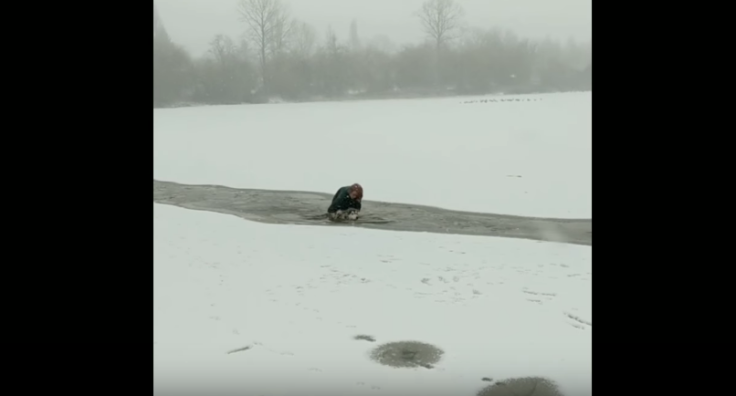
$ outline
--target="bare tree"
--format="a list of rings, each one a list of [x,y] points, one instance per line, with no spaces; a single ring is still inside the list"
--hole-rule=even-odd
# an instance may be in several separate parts
[[[454,34],[460,27],[461,20],[464,14],[463,8],[452,0],[426,0],[417,14],[426,35],[433,40],[437,50],[449,41],[455,38]]]
[[[288,11],[284,8],[280,8],[274,18],[273,27],[271,37],[270,49],[271,55],[277,55],[283,53],[289,45],[294,33],[297,23],[290,18]]]
[[[341,95],[345,93],[348,87],[349,69],[348,56],[348,48],[339,41],[335,32],[330,25],[328,26],[323,43],[318,54],[318,62],[320,71],[319,84],[322,89],[321,93],[330,96]]]
[[[286,10],[279,0],[239,0],[238,11],[242,20],[247,26],[247,30],[248,36],[258,51],[259,55],[261,72],[264,88],[267,88],[267,67],[268,55],[274,53],[273,49],[284,44],[285,37],[287,37],[289,30],[288,15]]]
[[[350,42],[351,50],[355,51],[360,49],[361,43],[360,44],[360,39],[358,33],[357,21],[354,18],[351,22],[350,27]]]
[[[339,51],[338,39],[334,31],[331,26],[328,26],[325,36],[324,48],[327,53],[333,56],[337,55]]]
[[[231,54],[234,52],[234,45],[230,37],[221,34],[217,34],[214,39],[210,43],[210,47],[208,51],[218,63],[218,64],[223,65]]]
[[[316,45],[316,31],[312,26],[304,22],[295,22],[292,33],[292,51],[299,56],[305,58],[312,56]]]

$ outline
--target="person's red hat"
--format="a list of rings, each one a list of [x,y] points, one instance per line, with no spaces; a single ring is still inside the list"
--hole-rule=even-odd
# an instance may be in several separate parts
[[[357,195],[356,200],[360,201],[362,199],[363,195],[363,189],[361,185],[357,183],[355,183],[351,186],[350,190],[351,192],[353,191],[357,193]]]

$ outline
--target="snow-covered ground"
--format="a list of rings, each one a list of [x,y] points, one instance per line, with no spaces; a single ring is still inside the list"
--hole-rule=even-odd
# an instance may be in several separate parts
[[[231,216],[154,204],[154,390],[160,394],[184,393],[215,394],[239,390],[239,395],[472,395],[489,384],[480,378],[546,377],[557,382],[566,396],[591,394],[592,307],[592,247],[514,239],[371,230],[346,227],[320,227],[260,224]],[[369,199],[392,200],[472,210],[540,215],[590,216],[589,95],[575,94],[531,102],[456,105],[457,100],[436,100],[195,108],[155,111],[155,178],[188,183],[224,184],[229,186],[327,191],[356,180],[364,183]],[[434,368],[389,368],[372,361],[367,354],[380,343],[415,340],[439,346],[445,353]],[[377,342],[353,340],[360,334],[373,336]],[[544,199],[522,199],[521,189]],[[354,146],[353,150],[335,149],[336,142]]]
[[[510,377],[539,376],[554,379],[568,396],[591,387],[591,247],[496,238],[396,232],[346,228],[271,225],[249,222],[236,217],[154,204],[154,383],[158,392],[205,387],[217,390],[245,389],[249,395],[337,394],[342,395],[385,394],[472,395],[489,383],[481,382],[483,376],[499,380]],[[394,369],[370,361],[368,351],[382,342],[413,340],[434,344],[446,352],[434,369]],[[360,333],[376,337],[376,343],[351,339]],[[249,345],[249,351],[226,353]]]
[[[566,94],[518,96],[522,99],[542,99],[534,101],[464,104],[477,98],[457,98],[262,105],[224,106],[154,110],[154,179],[199,184],[218,184],[232,187],[333,192],[341,186],[359,181],[365,188],[366,199],[430,205],[451,209],[548,217],[592,218],[591,92]]]

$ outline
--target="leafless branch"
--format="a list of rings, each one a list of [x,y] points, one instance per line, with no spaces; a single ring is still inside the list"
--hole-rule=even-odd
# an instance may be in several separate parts
[[[291,30],[288,13],[284,6],[277,0],[240,0],[237,9],[242,21],[247,27],[247,36],[258,51],[260,59],[262,77],[265,86],[267,81],[266,75],[267,69],[267,56],[272,55],[283,48],[286,39]]]
[[[433,40],[438,48],[454,38],[453,33],[460,28],[462,19],[464,13],[462,7],[453,0],[426,0],[417,14],[426,35]]]

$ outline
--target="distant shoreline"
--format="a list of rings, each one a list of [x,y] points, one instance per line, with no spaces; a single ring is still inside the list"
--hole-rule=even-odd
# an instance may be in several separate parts
[[[352,95],[342,97],[326,98],[321,98],[317,97],[309,99],[299,100],[283,100],[279,98],[273,98],[265,101],[259,102],[227,103],[218,104],[202,103],[193,103],[185,102],[173,104],[168,106],[154,107],[154,110],[159,109],[169,109],[195,107],[222,106],[251,105],[302,103],[323,103],[355,101],[407,100],[428,99],[447,99],[456,98],[460,100],[470,98],[484,97],[525,96],[562,94],[583,93],[589,93],[593,91],[586,91],[535,92],[515,93],[497,93],[459,94],[455,93],[451,94],[422,94],[416,93],[394,94]]]

